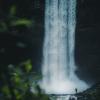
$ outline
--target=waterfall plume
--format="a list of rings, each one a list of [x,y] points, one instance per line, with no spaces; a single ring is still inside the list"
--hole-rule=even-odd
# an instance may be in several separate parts
[[[43,50],[43,55],[42,72],[43,78],[41,83],[41,87],[45,90],[46,93],[63,94],[71,94],[75,93],[75,89],[76,89],[80,92],[88,88],[88,85],[83,81],[78,78],[75,72],[76,68],[74,56],[75,42],[75,36],[76,18],[76,0],[45,0],[45,34]]]

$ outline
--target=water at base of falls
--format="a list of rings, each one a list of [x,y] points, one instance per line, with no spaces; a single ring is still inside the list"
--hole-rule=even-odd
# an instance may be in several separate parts
[[[77,100],[77,97],[73,95],[66,95],[64,96],[52,96],[51,95],[50,100]]]
[[[76,68],[74,57],[75,41],[75,35],[76,17],[76,0],[46,0],[45,5],[45,34],[43,50],[43,55],[42,72],[43,78],[41,83],[40,84],[41,88],[44,89],[47,94],[53,94],[51,93],[58,94],[74,94],[75,92],[76,87],[78,91],[79,92],[83,91],[88,88],[88,85],[83,81],[78,78],[75,72]]]
[[[60,81],[55,80],[55,82],[49,83],[47,85],[47,82],[41,84],[42,89],[44,89],[47,94],[75,94],[77,90],[77,93],[82,92],[88,88],[90,86],[88,85],[83,81],[78,79],[79,78],[73,77],[73,80],[70,80],[66,81],[68,80],[63,80],[59,82]]]

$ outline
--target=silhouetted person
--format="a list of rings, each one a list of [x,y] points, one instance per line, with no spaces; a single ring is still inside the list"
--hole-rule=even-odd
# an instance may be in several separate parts
[[[78,91],[76,87],[75,89],[75,93],[77,94],[77,90]]]

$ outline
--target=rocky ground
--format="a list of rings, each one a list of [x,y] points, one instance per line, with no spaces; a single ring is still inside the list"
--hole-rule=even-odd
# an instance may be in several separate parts
[[[78,100],[100,100],[100,83],[93,86],[93,87],[87,90],[82,93],[80,93],[76,95],[78,98]]]

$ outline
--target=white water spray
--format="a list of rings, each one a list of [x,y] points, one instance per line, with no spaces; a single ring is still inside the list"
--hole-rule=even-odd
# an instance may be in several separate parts
[[[46,93],[55,94],[71,94],[75,93],[75,90],[77,87],[78,91],[79,92],[80,92],[88,88],[88,85],[77,77],[75,73],[76,68],[75,64],[74,55],[75,37],[75,33],[76,17],[76,0],[46,0],[45,7],[45,37],[43,51],[43,60],[42,69],[43,79],[41,85],[41,86],[45,91]]]

